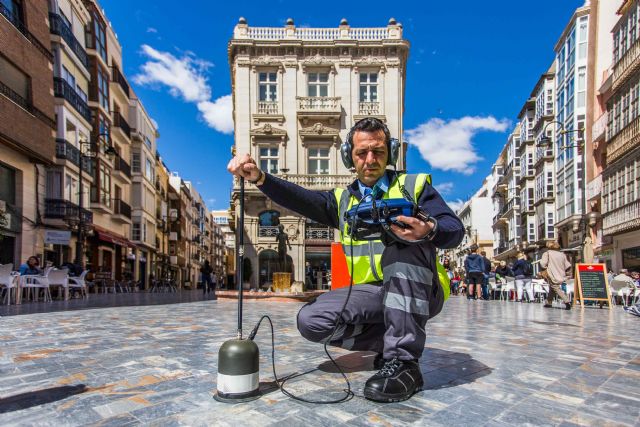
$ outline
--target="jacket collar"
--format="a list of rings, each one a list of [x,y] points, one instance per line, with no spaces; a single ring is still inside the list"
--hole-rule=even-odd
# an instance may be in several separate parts
[[[358,179],[356,178],[347,188],[350,194],[356,198],[359,202],[363,196],[359,190]],[[399,175],[403,174],[403,173],[392,170],[387,169],[385,172],[388,178],[389,184],[389,189],[391,189],[395,183]]]

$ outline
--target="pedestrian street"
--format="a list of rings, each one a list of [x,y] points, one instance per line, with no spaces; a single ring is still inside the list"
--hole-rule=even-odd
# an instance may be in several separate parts
[[[0,425],[253,425],[304,426],[348,425],[637,425],[640,421],[640,342],[637,338],[638,319],[620,309],[543,309],[541,305],[498,301],[467,301],[461,297],[451,297],[442,313],[428,323],[428,340],[420,363],[425,381],[425,389],[403,403],[379,404],[362,398],[362,386],[372,372],[373,354],[336,349],[332,352],[349,377],[356,397],[337,405],[313,405],[292,400],[275,390],[252,402],[231,405],[215,402],[217,351],[222,342],[235,337],[236,301],[229,299],[172,304],[109,308],[4,316],[0,350]],[[295,329],[295,315],[301,303],[247,301],[245,305],[245,335],[262,314],[269,314],[275,323],[276,365],[278,377],[310,370],[309,374],[286,384],[289,391],[308,399],[328,399],[340,397],[345,386],[340,375],[326,359],[321,345],[306,342]],[[272,382],[270,333],[265,321],[256,339],[261,353],[261,382]]]

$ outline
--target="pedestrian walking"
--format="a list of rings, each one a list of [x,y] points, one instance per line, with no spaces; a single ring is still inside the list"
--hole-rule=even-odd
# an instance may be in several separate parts
[[[556,294],[562,300],[567,310],[571,310],[571,303],[569,297],[561,290],[561,285],[567,278],[567,270],[571,268],[571,264],[568,260],[565,254],[559,251],[560,247],[557,241],[548,241],[547,246],[548,250],[541,256],[540,266],[545,270],[544,277],[548,279],[549,285],[549,292],[546,303],[543,307],[548,308],[552,307],[553,300]]]
[[[484,272],[483,281],[481,287],[481,295],[484,300],[489,300],[489,294],[488,289],[491,270],[492,265],[490,260],[486,256],[486,251],[481,251],[481,255],[483,259],[484,267]]]
[[[471,253],[465,258],[464,264],[467,280],[467,299],[478,299],[476,294],[484,279],[484,273],[485,269],[484,264],[483,257],[477,253],[478,249],[479,249],[477,244],[472,244],[470,248]]]
[[[205,296],[209,291],[209,287],[212,286],[212,279],[211,275],[213,270],[208,260],[205,261],[201,268],[200,268],[203,293]]]

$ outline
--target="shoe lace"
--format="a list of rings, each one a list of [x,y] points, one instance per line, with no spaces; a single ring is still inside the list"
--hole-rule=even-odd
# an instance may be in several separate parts
[[[387,377],[392,376],[395,372],[402,364],[402,363],[398,358],[394,358],[385,362],[384,366],[382,367],[378,373],[380,376]]]

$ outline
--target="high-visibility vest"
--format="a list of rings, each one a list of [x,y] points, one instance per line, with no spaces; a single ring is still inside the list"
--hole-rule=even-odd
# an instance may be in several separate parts
[[[335,188],[334,193],[338,206],[338,218],[341,242],[347,261],[347,266],[354,284],[363,284],[383,281],[381,262],[384,246],[381,240],[352,240],[347,231],[347,225],[343,214],[357,204],[358,200],[343,188]],[[427,183],[431,184],[431,174],[398,174],[391,184],[387,192],[383,195],[382,199],[404,198],[400,187],[403,186],[416,202]],[[444,292],[445,301],[449,296],[450,292],[449,277],[436,256],[437,275]]]

